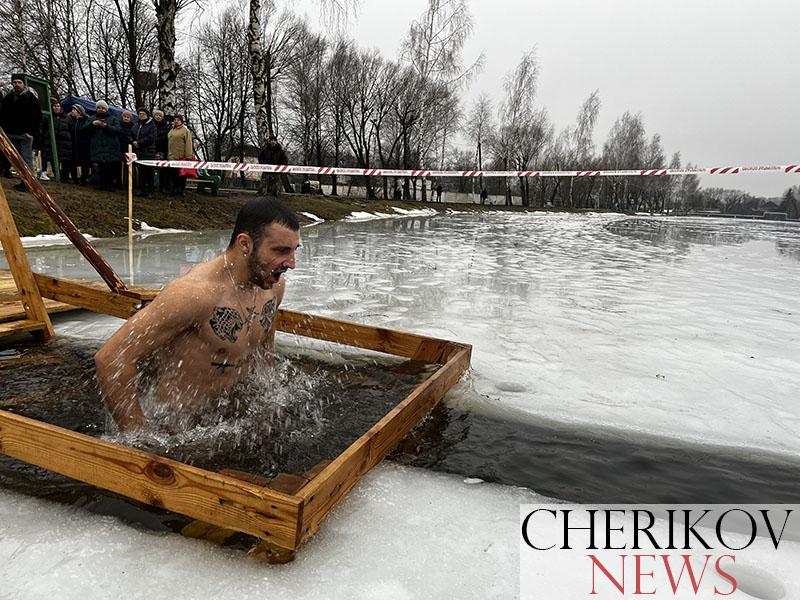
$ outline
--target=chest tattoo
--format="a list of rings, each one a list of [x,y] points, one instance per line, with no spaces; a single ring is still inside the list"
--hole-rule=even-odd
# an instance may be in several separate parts
[[[233,343],[237,340],[238,332],[244,327],[244,321],[239,312],[232,308],[228,307],[215,307],[209,323],[215,334],[221,339]]]
[[[264,330],[268,330],[271,328],[276,312],[276,299],[273,297],[264,304],[261,311],[259,320]]]

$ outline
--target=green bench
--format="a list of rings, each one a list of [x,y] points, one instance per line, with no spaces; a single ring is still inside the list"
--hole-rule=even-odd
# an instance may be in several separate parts
[[[197,190],[198,192],[202,192],[209,188],[213,196],[218,196],[221,180],[221,176],[213,175],[202,169],[197,169],[198,177],[194,178],[188,178],[187,181],[196,184]]]

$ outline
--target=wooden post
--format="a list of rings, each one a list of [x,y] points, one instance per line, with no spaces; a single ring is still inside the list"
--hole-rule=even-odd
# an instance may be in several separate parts
[[[130,285],[134,285],[133,243],[133,162],[127,162],[128,176],[128,246],[129,268],[129,277]],[[128,154],[132,154],[133,148],[129,143],[128,148]]]
[[[36,283],[23,247],[3,188],[0,183],[0,240],[16,286],[22,297],[22,303],[27,319],[32,322],[29,327],[35,335],[46,340],[55,336],[54,331],[39,290]]]
[[[6,156],[24,183],[39,202],[51,218],[60,228],[68,238],[100,275],[112,291],[121,292],[128,288],[111,267],[81,233],[71,220],[49,195],[42,185],[29,169],[4,132],[0,128],[0,149]]]

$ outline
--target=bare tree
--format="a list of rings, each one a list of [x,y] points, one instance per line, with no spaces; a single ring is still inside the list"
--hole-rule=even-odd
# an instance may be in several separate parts
[[[305,34],[297,50],[298,60],[294,60],[288,65],[286,82],[283,88],[283,106],[289,113],[284,122],[288,124],[288,131],[292,140],[300,148],[303,164],[322,164],[323,156],[327,145],[322,132],[324,116],[327,108],[329,91],[326,80],[326,56],[328,43],[321,35]]]
[[[176,21],[180,13],[184,12],[190,5],[201,10],[204,6],[203,0],[152,0],[157,20],[157,33],[159,64],[159,77],[158,84],[160,108],[168,115],[175,115],[175,104],[176,84],[178,73],[178,64],[175,57],[176,49]]]
[[[491,100],[486,94],[482,94],[473,104],[468,116],[464,130],[465,134],[476,144],[476,166],[478,170],[483,170],[483,148],[487,141],[493,138],[495,134],[495,125],[493,119],[493,109]],[[483,181],[481,178],[481,189],[483,189]]]
[[[448,138],[456,132],[460,118],[460,107],[455,95],[456,91],[464,87],[481,68],[483,60],[483,53],[470,65],[464,65],[462,54],[464,46],[473,29],[473,22],[467,0],[428,0],[428,7],[420,18],[412,23],[402,46],[401,58],[417,72],[420,82],[433,84],[438,88],[433,96],[439,104],[429,104],[421,117],[425,122],[421,129],[423,136],[418,139],[417,154],[427,158],[435,143],[440,147],[439,160],[440,168],[444,163]],[[425,198],[425,186],[423,185],[423,201]],[[431,143],[426,137],[435,137]]]
[[[197,36],[197,43],[190,54],[188,62],[194,100],[185,103],[194,107],[196,117],[193,124],[202,153],[207,159],[216,161],[229,160],[241,152],[242,121],[246,116],[249,97],[247,92],[250,82],[250,71],[247,65],[246,25],[238,10],[230,6],[226,11],[202,27]]]
[[[627,110],[614,124],[603,148],[602,163],[604,168],[614,170],[634,169],[639,168],[642,163],[646,148],[645,130],[641,114],[632,114]],[[634,197],[638,182],[633,182],[630,177],[605,177],[603,181],[604,185],[604,192],[607,196],[610,206],[617,209],[628,209]]]
[[[594,156],[595,152],[593,136],[601,104],[599,96],[599,90],[594,90],[581,106],[574,128],[570,131],[567,169],[584,170],[593,169],[595,160]],[[586,187],[583,205],[588,207],[588,201],[594,187],[596,178],[583,178]],[[573,208],[575,204],[574,194],[576,186],[575,177],[569,177],[568,205]]]
[[[336,82],[334,101],[342,103],[344,110],[344,120],[343,135],[353,153],[357,164],[365,168],[371,166],[375,144],[376,121],[379,117],[377,100],[379,87],[381,83],[380,75],[383,69],[383,59],[374,51],[359,50],[351,47],[342,58],[346,80]],[[375,196],[371,178],[367,176],[365,180],[367,195],[370,199]]]
[[[535,103],[538,82],[539,66],[534,49],[524,54],[517,66],[506,78],[505,85],[506,96],[500,107],[500,125],[493,140],[493,151],[506,170],[529,170],[542,153],[546,145],[553,135],[553,129],[545,109],[536,110]],[[529,182],[524,177],[520,181],[523,205],[529,205]],[[511,205],[511,183],[507,181],[506,192],[506,204]]]
[[[282,12],[279,26],[271,27],[271,21],[276,15],[275,5],[268,0],[264,5],[261,0],[249,0],[249,16],[247,37],[253,86],[253,96],[258,145],[263,146],[275,129],[272,117],[274,106],[272,83],[277,79],[292,59],[290,50],[294,50],[299,34],[305,31],[306,25],[289,12]],[[320,4],[329,21],[344,18],[356,0],[321,0]],[[267,41],[268,31],[273,32]],[[280,64],[282,58],[284,63]]]

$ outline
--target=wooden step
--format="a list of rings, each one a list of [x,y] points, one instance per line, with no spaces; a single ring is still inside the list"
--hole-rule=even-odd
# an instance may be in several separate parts
[[[8,322],[4,323],[0,323],[0,336],[6,336],[20,333],[47,329],[47,324],[43,322],[29,319],[23,319],[16,321]]]

